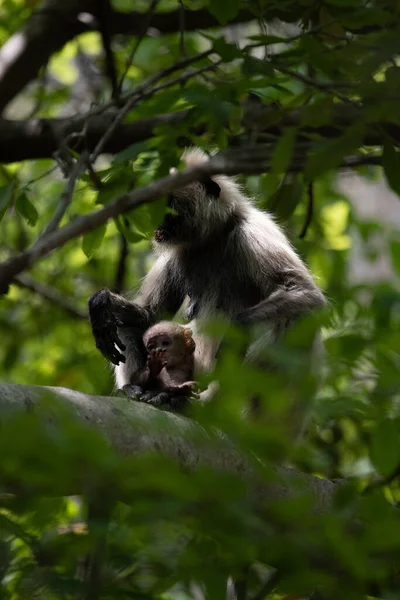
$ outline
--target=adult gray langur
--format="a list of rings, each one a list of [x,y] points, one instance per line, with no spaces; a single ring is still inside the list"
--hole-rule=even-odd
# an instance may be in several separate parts
[[[223,174],[192,183],[176,191],[169,199],[169,206],[174,210],[168,213],[155,232],[154,247],[158,258],[143,282],[138,294],[132,302],[106,289],[99,290],[89,301],[90,318],[97,347],[115,366],[117,388],[128,390],[134,373],[145,366],[146,352],[142,341],[144,331],[165,314],[175,314],[188,296],[189,302],[188,316],[196,345],[195,356],[195,373],[212,370],[221,339],[211,339],[201,333],[203,323],[211,317],[222,316],[230,322],[245,325],[260,322],[265,323],[265,336],[274,341],[296,319],[324,305],[325,299],[308,269],[296,253],[283,232],[270,215],[256,207],[233,179]],[[207,156],[199,149],[187,149],[183,156],[184,163],[191,165],[207,160]]]

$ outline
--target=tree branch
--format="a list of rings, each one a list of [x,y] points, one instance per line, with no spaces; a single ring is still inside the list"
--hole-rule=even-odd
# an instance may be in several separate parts
[[[81,151],[83,147],[92,153],[111,127],[112,132],[102,144],[101,153],[117,153],[132,144],[151,138],[156,127],[167,125],[173,127],[188,120],[190,109],[139,120],[133,123],[115,125],[115,113],[94,114],[90,112],[76,117],[64,119],[32,119],[19,121],[0,119],[0,163],[7,163],[33,159],[51,158],[58,149],[61,140],[76,138],[73,145],[74,150]],[[338,104],[332,107],[332,123],[320,126],[302,125],[301,118],[301,109],[285,110],[272,105],[266,106],[245,108],[242,125],[248,132],[256,131],[255,141],[268,134],[273,140],[281,136],[286,127],[298,127],[298,139],[311,132],[325,138],[334,138],[340,136],[345,129],[363,116],[362,110],[348,104]],[[400,126],[395,123],[381,123],[375,125],[371,124],[364,137],[363,144],[373,146],[382,145],[386,134],[400,145]],[[209,116],[205,114],[203,121],[189,131],[197,136],[207,130]],[[232,137],[231,144],[237,144],[240,138]],[[150,89],[149,94],[155,91]]]
[[[33,159],[52,158],[59,147],[59,141],[75,134],[77,138],[74,149],[78,151],[83,147],[83,142],[81,134],[84,127],[87,115],[71,119],[35,119],[20,121],[15,121],[0,119],[0,163],[16,162]],[[131,144],[148,139],[153,135],[155,128],[161,125],[173,126],[183,121],[188,114],[187,110],[181,112],[158,116],[141,120],[131,124],[118,125],[112,135],[101,150],[106,153],[117,153]],[[84,147],[91,153],[105,133],[112,124],[114,116],[109,114],[98,115],[88,119]]]
[[[0,411],[3,423],[5,418],[23,412],[29,412],[43,419],[43,423],[56,427],[59,415],[57,401],[76,418],[103,435],[117,452],[127,456],[153,451],[175,460],[185,469],[191,470],[204,467],[235,473],[252,481],[255,498],[260,504],[273,499],[296,497],[302,494],[311,494],[314,502],[314,513],[321,513],[329,511],[335,492],[344,482],[326,480],[283,467],[275,467],[267,472],[275,473],[274,481],[261,481],[252,463],[225,437],[219,433],[206,430],[193,420],[124,398],[95,396],[88,395],[65,388],[0,384]],[[43,477],[39,493],[78,493],[85,484],[77,473],[77,480],[71,483],[75,489],[63,490],[46,489]],[[45,402],[50,394],[53,402]]]
[[[244,451],[232,442],[225,433],[212,427],[205,428],[192,419],[120,397],[106,397],[90,395],[65,388],[0,384],[0,411],[2,428],[12,436],[16,426],[32,433],[32,441],[42,443],[45,453],[54,453],[54,459],[49,461],[36,450],[32,461],[32,448],[29,441],[7,451],[11,459],[2,462],[7,468],[2,469],[2,491],[21,495],[62,496],[80,494],[85,496],[106,486],[103,502],[121,501],[132,503],[137,499],[137,485],[129,459],[152,456],[174,461],[187,476],[205,469],[217,475],[229,475],[245,485],[245,504],[241,501],[240,507],[263,521],[268,528],[267,538],[264,543],[265,562],[278,570],[287,568],[287,556],[273,553],[269,554],[268,548],[274,541],[273,534],[287,540],[287,535],[295,525],[292,512],[298,507],[304,518],[300,525],[300,534],[312,534],[327,526],[325,515],[344,517],[343,499],[335,504],[337,493],[346,484],[345,480],[328,480],[259,459],[251,450]],[[346,568],[340,558],[336,558],[336,548],[324,551],[323,541],[327,538],[323,535],[312,544],[307,558],[313,567],[343,581],[352,581],[355,571]],[[373,534],[377,536],[376,521],[371,511],[367,514],[361,510],[365,499],[361,498],[349,505],[347,528],[343,526],[346,535],[357,536],[361,532],[368,533],[369,521],[373,527]],[[394,566],[394,576],[389,575],[383,581],[381,572],[372,569],[371,578],[363,580],[365,593],[374,596],[396,584],[396,570]],[[89,430],[99,435],[94,437],[97,449],[101,452],[101,437],[118,455],[107,454],[107,461],[104,465],[95,461]],[[378,545],[376,552],[369,546],[367,556],[373,565],[375,557],[382,560],[382,548]],[[29,467],[29,478],[25,478],[12,459],[14,450],[24,469]],[[255,596],[256,600],[278,581],[273,574],[271,579]],[[63,461],[59,476],[55,471],[58,455]],[[116,481],[114,467],[117,463],[123,478]],[[71,446],[84,436],[86,441],[76,449]],[[291,512],[284,512],[282,502]],[[154,494],[154,485],[152,481],[150,493]],[[303,547],[299,544],[295,549],[301,552]],[[25,414],[27,420],[18,420]],[[3,447],[9,444],[7,437]]]
[[[155,181],[134,191],[119,196],[113,201],[99,210],[77,218],[66,225],[38,239],[32,247],[12,257],[8,260],[0,264],[0,293],[7,293],[9,284],[16,275],[29,268],[35,263],[55,249],[61,247],[71,240],[106,223],[109,219],[125,213],[143,204],[152,202],[158,198],[170,194],[176,189],[184,186],[205,176],[210,176],[220,174],[232,175],[243,174],[260,174],[266,172],[269,168],[269,147],[255,146],[256,147],[240,148],[220,152],[204,163],[189,167],[181,171]]]
[[[15,277],[13,283],[19,287],[28,289],[37,294],[59,308],[66,311],[70,316],[76,319],[84,320],[88,320],[88,315],[86,312],[79,309],[63,294],[58,290],[44,283],[38,281],[26,273],[25,274],[21,274]]]
[[[57,229],[71,202],[75,188],[76,181],[86,165],[89,157],[87,151],[84,151],[72,167],[67,183],[64,190],[61,195],[58,206],[55,213],[45,229],[45,230],[41,237],[48,235]]]
[[[50,57],[74,37],[97,27],[95,19],[90,17],[96,14],[96,0],[47,0],[40,9],[33,14],[31,18],[21,30],[13,35],[0,50],[0,114],[15,96],[30,82],[36,78],[41,68],[49,61]],[[120,34],[139,35],[149,25],[157,29],[162,33],[180,32],[180,8],[174,11],[152,15],[149,24],[147,13],[132,12],[128,13],[110,11],[109,30],[110,35]],[[217,20],[205,9],[193,11],[187,10],[185,16],[185,30],[192,30],[220,26]],[[247,22],[254,19],[254,15],[249,11],[241,11],[232,22]]]

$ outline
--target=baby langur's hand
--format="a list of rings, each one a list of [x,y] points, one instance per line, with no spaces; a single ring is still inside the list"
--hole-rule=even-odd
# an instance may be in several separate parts
[[[147,361],[147,365],[149,369],[152,376],[154,377],[158,376],[162,369],[167,366],[167,362],[165,359],[165,349],[160,349],[154,350],[149,354]]]
[[[177,390],[178,389],[180,393],[187,395],[194,398],[198,397],[198,395],[197,391],[198,385],[196,381],[188,381],[184,383],[177,386]]]

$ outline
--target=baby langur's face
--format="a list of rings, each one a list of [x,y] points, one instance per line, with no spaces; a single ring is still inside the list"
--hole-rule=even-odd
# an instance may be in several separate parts
[[[171,367],[180,365],[184,359],[186,354],[185,347],[185,343],[183,336],[164,334],[161,333],[153,336],[148,339],[146,345],[146,349],[148,354],[154,351],[162,351],[166,362],[167,362],[167,367]]]

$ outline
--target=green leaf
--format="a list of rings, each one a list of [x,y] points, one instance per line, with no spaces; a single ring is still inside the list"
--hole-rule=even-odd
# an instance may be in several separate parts
[[[125,220],[127,216],[118,216],[115,220],[116,226],[120,233],[125,237],[126,241],[132,244],[135,244],[148,239],[148,237],[142,234],[128,226]]]
[[[5,186],[0,186],[0,222],[2,219],[7,209],[10,204],[12,198],[13,192],[15,186],[15,182],[11,182],[11,183]]]
[[[153,231],[158,227],[163,220],[165,215],[167,206],[167,202],[166,198],[162,198],[149,204],[148,205],[148,209]]]
[[[392,241],[390,244],[390,249],[392,261],[395,268],[398,274],[399,273],[400,275],[400,241]]]
[[[290,183],[284,182],[268,200],[266,208],[276,216],[280,220],[285,221],[291,216],[302,198],[303,192],[303,183],[297,178]]]
[[[165,215],[166,203],[166,199],[161,199],[152,203],[137,207],[125,215],[135,230],[147,239],[151,239],[155,229],[162,221]]]
[[[333,337],[325,341],[325,346],[330,356],[338,360],[345,357],[347,362],[352,362],[359,358],[361,354],[365,350],[368,345],[368,339],[364,336],[349,332],[337,337]]]
[[[400,421],[391,419],[385,419],[378,424],[372,434],[370,454],[372,460],[378,471],[384,476],[390,476],[400,464]]]
[[[132,161],[136,159],[138,155],[147,150],[148,146],[147,142],[139,142],[131,145],[115,155],[112,161],[112,164],[120,164],[131,160]]]
[[[276,73],[273,67],[269,62],[260,60],[249,56],[246,56],[241,64],[241,69],[243,76],[249,77],[249,78],[259,74],[266,75],[272,82],[276,77]]]
[[[215,16],[219,22],[223,25],[227,24],[231,20],[235,18],[239,12],[240,0],[209,0],[208,8],[211,14]]]
[[[210,119],[217,121],[221,126],[228,121],[233,108],[232,104],[222,100],[214,95],[215,93],[208,92],[205,88],[203,89],[198,86],[194,86],[187,89],[182,93],[182,97],[186,99],[199,109],[205,113],[208,113]]]
[[[399,89],[400,81],[400,68],[396,66],[392,66],[387,69],[385,73],[385,80],[390,85],[388,86],[394,90],[398,90]]]
[[[85,254],[88,258],[92,256],[95,251],[99,248],[104,238],[105,233],[107,225],[105,224],[97,228],[84,234],[82,241],[82,249]]]
[[[241,50],[234,44],[227,43],[223,38],[219,38],[214,41],[213,47],[216,53],[225,61],[231,61],[237,58],[241,58],[242,54]]]
[[[271,163],[271,172],[278,174],[285,173],[290,163],[292,157],[296,136],[296,128],[287,128],[284,133],[279,139],[275,146]]]
[[[348,129],[345,134],[338,138],[324,143],[312,154],[308,156],[304,172],[304,177],[306,181],[312,181],[319,176],[327,171],[338,167],[345,156],[359,148],[362,142],[365,129],[358,124]]]
[[[114,180],[102,185],[98,193],[96,200],[96,204],[106,205],[113,200],[118,196],[126,192],[128,188],[128,184],[126,180],[122,179],[120,181]]]
[[[21,193],[18,197],[15,202],[15,206],[17,211],[27,222],[30,226],[34,226],[36,224],[38,217],[38,212],[36,208],[29,199],[25,193]]]
[[[281,43],[287,43],[287,38],[285,38],[273,35],[263,35],[259,34],[261,35],[255,35],[249,36],[248,40],[249,39],[256,42],[259,42],[266,45],[270,44]]]
[[[318,127],[326,124],[330,124],[334,118],[334,114],[333,111],[334,105],[331,99],[323,97],[325,98],[315,100],[311,103],[302,107],[301,114],[301,126],[308,127]]]
[[[383,166],[386,178],[389,185],[396,194],[400,196],[400,155],[395,149],[391,143],[385,141],[384,146],[382,160],[383,162]]]

